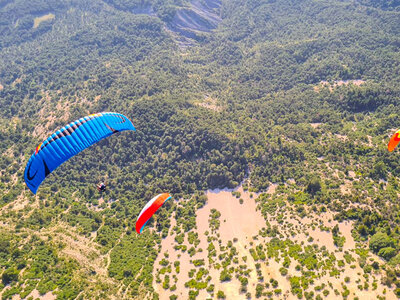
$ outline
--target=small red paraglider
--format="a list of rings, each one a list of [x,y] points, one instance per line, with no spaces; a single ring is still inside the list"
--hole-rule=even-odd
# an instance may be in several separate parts
[[[148,221],[157,210],[168,200],[172,198],[170,194],[166,193],[164,193],[156,196],[149,201],[142,210],[139,215],[136,224],[136,230],[139,235],[142,232],[144,227]]]

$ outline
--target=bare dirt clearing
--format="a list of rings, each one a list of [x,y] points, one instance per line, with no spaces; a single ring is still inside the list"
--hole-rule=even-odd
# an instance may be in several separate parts
[[[360,86],[366,83],[366,81],[359,79],[355,80],[343,80],[335,81],[332,83],[331,83],[327,81],[321,81],[319,85],[313,87],[314,91],[318,93],[320,92],[322,88],[327,87],[331,93],[336,87],[343,86],[351,85]]]
[[[55,15],[51,13],[47,14],[43,16],[34,18],[34,23],[33,28],[37,28],[40,24],[41,23],[45,21],[47,21],[55,19]]]
[[[216,112],[221,112],[223,109],[223,107],[218,105],[218,103],[217,99],[216,99],[206,96],[203,102],[197,103],[195,104],[204,108],[212,110]]]

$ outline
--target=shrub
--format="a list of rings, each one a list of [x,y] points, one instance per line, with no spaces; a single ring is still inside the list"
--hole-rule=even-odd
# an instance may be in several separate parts
[[[378,232],[372,236],[370,240],[369,245],[370,248],[373,252],[378,253],[380,249],[388,247],[392,247],[394,246],[394,242],[393,241],[387,234],[382,232]]]
[[[315,177],[311,179],[307,186],[307,187],[306,191],[310,194],[314,196],[317,192],[321,191],[321,184],[318,178],[316,177]]]
[[[217,293],[217,299],[225,299],[226,297],[224,293],[224,292],[219,290]]]
[[[230,281],[232,278],[228,271],[225,269],[221,272],[220,277],[220,281],[223,282]]]
[[[286,276],[288,274],[288,270],[286,268],[282,267],[279,269],[279,270],[282,276]]]
[[[389,260],[393,257],[395,256],[397,251],[394,248],[390,247],[384,247],[386,248],[381,248],[378,253],[378,255],[382,257],[387,260]]]
[[[10,268],[6,270],[5,270],[3,274],[2,275],[2,281],[4,285],[10,284],[11,282],[19,280],[18,279],[18,274],[19,272],[14,268]]]

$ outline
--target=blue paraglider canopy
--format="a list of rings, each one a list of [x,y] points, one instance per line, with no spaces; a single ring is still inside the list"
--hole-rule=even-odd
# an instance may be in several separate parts
[[[110,112],[105,112],[90,115],[75,121],[67,125],[54,133],[38,146],[26,165],[24,174],[25,182],[29,189],[35,194],[40,185],[47,176],[59,166],[70,158],[99,141],[117,132],[128,130],[135,130],[135,128],[130,120],[122,114]]]

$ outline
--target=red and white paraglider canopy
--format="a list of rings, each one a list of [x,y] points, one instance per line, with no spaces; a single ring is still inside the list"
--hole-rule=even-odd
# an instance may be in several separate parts
[[[156,196],[149,201],[142,210],[139,215],[136,224],[136,230],[139,235],[142,232],[144,227],[148,221],[152,216],[167,200],[171,199],[171,195],[167,193],[163,193]]]

